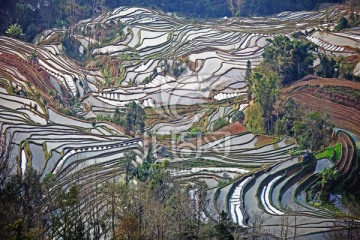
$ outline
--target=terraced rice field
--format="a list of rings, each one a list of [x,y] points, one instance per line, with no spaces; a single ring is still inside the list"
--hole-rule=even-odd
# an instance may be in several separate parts
[[[328,230],[337,220],[328,211],[318,209],[307,202],[305,189],[313,184],[321,168],[332,164],[301,162],[289,154],[298,147],[293,140],[287,138],[275,140],[247,132],[240,123],[234,123],[214,133],[214,123],[221,118],[230,123],[234,113],[247,107],[247,83],[244,78],[248,59],[255,68],[261,60],[261,55],[270,38],[278,34],[290,35],[296,31],[311,32],[308,39],[327,51],[351,53],[359,38],[353,33],[339,33],[335,37],[349,39],[345,45],[332,40],[333,36],[318,36],[319,20],[326,16],[336,19],[341,11],[301,12],[285,12],[269,18],[235,18],[193,22],[189,20],[142,8],[121,7],[90,20],[83,20],[76,24],[74,37],[81,43],[81,53],[85,48],[96,59],[110,57],[120,61],[118,77],[110,84],[106,85],[107,78],[102,70],[92,66],[82,67],[65,55],[63,46],[56,41],[57,36],[65,31],[56,29],[46,31],[36,39],[35,45],[0,36],[0,127],[5,139],[5,155],[17,165],[14,171],[24,174],[27,167],[32,166],[44,176],[49,173],[56,175],[57,187],[68,188],[75,180],[90,188],[113,178],[122,178],[124,174],[124,151],[134,150],[137,156],[134,166],[141,164],[150,142],[154,145],[156,162],[170,160],[169,174],[184,184],[205,182],[207,186],[207,199],[210,203],[203,212],[203,218],[217,220],[222,210],[228,212],[233,222],[245,228],[251,227],[251,220],[256,212],[264,213],[267,220],[263,223],[267,231],[274,231],[283,217],[288,217],[292,228],[297,228],[297,236],[303,236]],[[128,137],[120,127],[107,122],[91,121],[99,115],[111,115],[118,106],[121,110],[130,101],[137,101],[147,112],[146,130],[159,138]],[[302,92],[302,88],[318,85],[315,79],[286,90],[299,102],[316,109],[320,101],[331,110],[332,121],[359,135],[356,110],[330,100]],[[346,136],[339,133],[343,148],[342,160],[335,165],[345,176],[350,170],[348,159],[355,150]],[[116,26],[124,25],[123,34],[119,34],[107,44],[97,40],[95,25],[100,25],[103,31],[109,31]],[[60,113],[61,107],[79,105],[77,115],[71,116]],[[189,130],[200,129],[205,135],[184,139]],[[325,82],[327,86],[338,85],[329,80]],[[170,74],[176,67],[180,74]],[[176,138],[169,140],[165,138],[176,134]],[[84,202],[92,197],[84,194]],[[350,83],[344,81],[342,87],[347,87]],[[349,119],[342,116],[356,116]],[[360,89],[356,84],[352,88]],[[347,104],[353,104],[350,99]]]
[[[265,213],[263,216],[265,229],[270,233],[280,227],[284,227],[286,222],[288,237],[310,237],[333,226],[342,226],[343,220],[328,210],[316,208],[312,202],[312,197],[309,196],[309,191],[316,182],[319,177],[318,173],[323,169],[335,166],[329,159],[308,162],[301,161],[297,158],[290,158],[267,169],[241,178],[233,184],[229,194],[228,203],[227,207],[232,217],[232,221],[243,227],[253,227],[254,220],[258,217],[258,213]],[[358,153],[354,152],[355,143],[359,142],[358,137],[348,132],[338,129],[333,132],[338,138],[338,140],[343,146],[342,156],[340,161],[336,163],[337,169],[344,178],[351,176],[347,171],[352,171],[348,167],[352,161],[357,161]],[[349,183],[353,183],[354,179],[349,179]]]
[[[271,18],[229,19],[213,20],[196,24],[191,23],[185,19],[170,16],[147,9],[121,7],[102,15],[91,21],[81,21],[74,28],[90,38],[85,37],[80,34],[75,35],[85,48],[92,41],[95,25],[99,25],[106,31],[120,24],[124,25],[123,35],[115,38],[111,43],[95,45],[91,51],[94,58],[105,55],[120,59],[126,56],[132,56],[130,60],[123,60],[120,77],[116,80],[121,87],[115,86],[105,89],[94,89],[81,101],[92,106],[98,113],[103,112],[116,106],[122,107],[130,101],[135,100],[141,103],[145,107],[156,107],[181,104],[185,105],[202,104],[207,103],[211,100],[220,101],[240,96],[246,92],[246,82],[244,82],[244,75],[247,61],[250,60],[254,68],[260,61],[263,49],[267,44],[266,38],[270,39],[277,34],[290,34],[295,31],[313,30],[318,24],[317,20],[322,18],[326,15],[335,18],[342,12],[338,10],[331,10],[319,12],[282,13]],[[166,69],[172,69],[177,66],[185,69],[176,79],[168,76],[161,76]],[[40,45],[50,39],[58,30],[44,32],[36,41]],[[298,21],[303,21],[302,25],[298,26]],[[160,73],[154,77],[152,72]]]
[[[360,88],[360,84],[358,83],[345,80],[325,79],[315,77],[311,77],[301,81],[300,81],[287,88],[283,89],[283,97],[282,101],[286,101],[287,99],[291,98],[306,108],[320,112],[328,115],[330,123],[343,128],[358,135],[360,134],[360,131],[358,121],[360,115],[359,102],[358,98],[356,97],[356,93]],[[342,94],[334,94],[334,88],[339,89]]]

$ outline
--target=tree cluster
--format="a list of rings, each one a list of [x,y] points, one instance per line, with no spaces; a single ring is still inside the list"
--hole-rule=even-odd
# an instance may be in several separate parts
[[[146,114],[144,110],[141,106],[134,101],[130,103],[126,104],[124,109],[121,112],[120,108],[116,107],[113,116],[98,115],[96,119],[96,120],[101,121],[110,121],[115,123],[120,126],[124,127],[128,130],[133,132],[137,132],[144,133]]]
[[[301,148],[315,150],[323,146],[325,142],[325,117],[317,113],[313,112],[305,115],[298,105],[291,99],[287,101],[283,107],[281,105],[275,112],[275,106],[278,100],[281,87],[285,84],[289,84],[302,78],[313,71],[312,67],[314,58],[313,55],[314,47],[309,43],[290,39],[284,36],[279,36],[274,38],[265,49],[263,55],[264,59],[260,66],[252,70],[249,62],[246,74],[246,79],[249,85],[250,99],[252,102],[246,113],[245,122],[248,128],[255,132],[262,133],[292,136],[296,138]],[[317,72],[327,77],[333,77],[336,71],[336,61],[320,54],[321,66]]]
[[[354,74],[354,70],[356,62],[353,58],[344,56],[339,56],[337,57],[320,53],[319,52],[318,56],[320,60],[320,64],[321,65],[316,68],[316,75],[326,78],[340,78],[358,82],[360,81],[360,77]]]
[[[4,20],[3,25],[0,26],[0,31],[3,32],[12,24],[17,23],[21,28],[24,33],[23,40],[30,41],[39,33],[45,29],[53,27],[73,26],[79,19],[95,16],[103,11],[104,9],[105,0],[92,0],[88,1],[84,0],[43,0],[39,1],[35,0],[16,0],[12,1],[0,1],[0,5],[2,8],[2,13],[4,16]]]
[[[293,99],[289,99],[285,104],[283,109],[280,109],[277,117],[278,119],[276,123],[275,130],[276,134],[281,135],[291,136],[295,138],[300,148],[303,149],[317,150],[325,146],[326,134],[325,128],[326,122],[326,117],[317,112],[311,112],[304,115],[304,110],[300,109],[300,107]]]
[[[281,84],[289,84],[300,79],[309,74],[312,73],[312,67],[314,59],[312,52],[314,50],[314,46],[309,42],[304,42],[300,40],[291,40],[285,36],[278,36],[271,40],[267,40],[271,43],[264,50],[263,56],[264,58],[262,68],[266,71],[272,71],[276,73],[281,79]]]
[[[185,190],[177,182],[172,179],[166,171],[166,162],[161,164],[154,163],[152,157],[152,149],[144,160],[149,166],[147,167],[142,166],[143,172],[139,174],[140,168],[133,165],[137,155],[131,151],[126,152],[123,158],[119,159],[118,168],[123,169],[124,181],[115,173],[109,180],[102,182],[95,176],[91,176],[86,181],[79,176],[75,177],[75,181],[69,187],[62,187],[57,184],[56,176],[49,174],[43,179],[34,169],[28,168],[23,176],[20,174],[6,175],[0,185],[0,239],[63,239],[67,240],[96,239],[201,239],[207,238],[224,239],[231,239],[232,225],[227,215],[223,214],[219,223],[214,221],[204,221],[202,211],[207,206],[205,184],[200,183],[195,186],[190,186]],[[137,178],[137,184],[132,183],[132,178]],[[1,164],[6,160],[2,159]]]
[[[145,120],[146,116],[144,109],[139,105],[133,101],[132,102],[126,105],[125,115],[126,117],[126,127],[131,131],[138,131],[142,133],[144,133],[145,124]]]

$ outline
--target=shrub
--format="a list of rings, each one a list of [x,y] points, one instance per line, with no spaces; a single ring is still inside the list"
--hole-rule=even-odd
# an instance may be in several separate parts
[[[20,25],[18,24],[13,24],[9,26],[5,33],[9,36],[9,37],[18,39],[23,40],[25,35],[24,34],[22,30]]]
[[[237,110],[239,111],[236,111],[232,118],[232,122],[238,122],[243,123],[244,119],[245,119],[245,115],[243,111]]]
[[[181,73],[186,69],[181,66],[177,67],[175,67],[171,70],[173,71],[173,76],[176,77],[180,76],[181,74]]]
[[[68,116],[75,116],[76,113],[71,109],[67,108],[60,108],[59,111],[61,113]]]
[[[126,116],[125,118],[126,122],[126,126],[130,131],[138,130],[142,133],[144,132],[145,122],[146,115],[144,109],[139,105],[133,101],[131,103],[127,104],[126,105]]]
[[[102,45],[106,45],[112,43],[113,41],[114,40],[115,40],[118,35],[116,31],[117,30],[113,30],[106,32],[105,36],[102,37],[101,42]]]
[[[347,28],[349,26],[349,22],[348,21],[345,17],[341,17],[338,22],[336,26],[335,25],[335,30],[337,31],[341,31],[343,29]]]
[[[82,54],[79,52],[79,48],[81,44],[79,41],[78,41],[73,37],[69,36],[69,34],[65,34],[61,42],[63,45],[65,50],[65,54],[70,57],[78,61],[85,61],[86,59],[86,53]]]
[[[199,129],[195,127],[191,128],[189,130],[190,137],[198,137],[202,136],[203,132]]]
[[[230,124],[229,123],[223,116],[222,118],[220,118],[214,122],[213,129],[213,131],[216,131]]]

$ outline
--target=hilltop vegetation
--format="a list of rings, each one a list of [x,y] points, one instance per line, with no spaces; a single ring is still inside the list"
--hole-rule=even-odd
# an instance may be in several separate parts
[[[289,11],[312,10],[321,3],[327,2],[336,3],[341,3],[345,0],[302,0],[290,1],[268,0],[258,0],[254,1],[248,0],[199,0],[195,1],[189,0],[149,0],[151,1],[137,0],[128,1],[122,0],[93,0],[89,1],[83,0],[58,0],[54,1],[46,0],[18,0],[10,1],[2,0],[0,3],[0,17],[1,19],[0,32],[4,33],[11,24],[16,23],[20,25],[24,33],[24,39],[30,41],[34,38],[36,34],[47,28],[68,26],[81,19],[94,17],[108,9],[115,8],[121,6],[141,6],[159,9],[165,12],[175,12],[187,17],[198,18],[221,18],[227,16],[262,16],[269,15],[283,11]]]

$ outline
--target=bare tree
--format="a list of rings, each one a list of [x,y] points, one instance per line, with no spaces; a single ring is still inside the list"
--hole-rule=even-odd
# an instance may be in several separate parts
[[[71,36],[74,35],[74,30],[76,21],[83,16],[84,10],[84,8],[76,1],[78,0],[66,0],[64,5],[63,3],[62,7],[63,9],[68,16],[69,21],[70,25],[70,34]]]
[[[1,192],[4,188],[6,183],[9,181],[12,174],[16,174],[16,169],[15,169],[17,164],[15,159],[9,157],[13,149],[13,146],[10,140],[8,146],[6,143],[6,131],[3,135],[2,127],[0,130],[0,190]]]
[[[282,216],[280,222],[280,226],[279,231],[281,240],[282,239],[288,239],[289,229],[289,224],[290,226],[289,220],[289,216],[290,215],[286,214]]]
[[[360,239],[360,226],[357,222],[352,219],[345,219],[343,224],[338,223],[334,223],[334,226],[333,226],[331,231],[327,232],[325,235],[325,239],[328,240],[337,240],[342,239],[351,240]]]
[[[233,0],[227,0],[228,6],[230,11],[233,17],[234,15],[235,17],[235,10]]]
[[[95,23],[94,30],[95,28],[95,40],[99,41],[98,42],[98,45],[100,45],[100,39],[102,28],[101,24],[98,22],[99,23]]]
[[[270,219],[272,217],[270,216],[266,216],[264,212],[262,211],[256,211],[251,214],[250,223],[251,231],[250,235],[251,235],[253,239],[255,239],[264,235],[263,229],[264,223]]]
[[[299,211],[299,207],[297,205],[294,212],[294,240],[298,239],[297,238],[297,230],[298,226],[297,219]]]
[[[96,15],[103,12],[104,4],[105,4],[105,0],[92,0],[92,12],[93,16],[97,16]]]
[[[240,16],[241,10],[244,3],[244,0],[236,0],[237,12],[236,11],[235,15]]]

